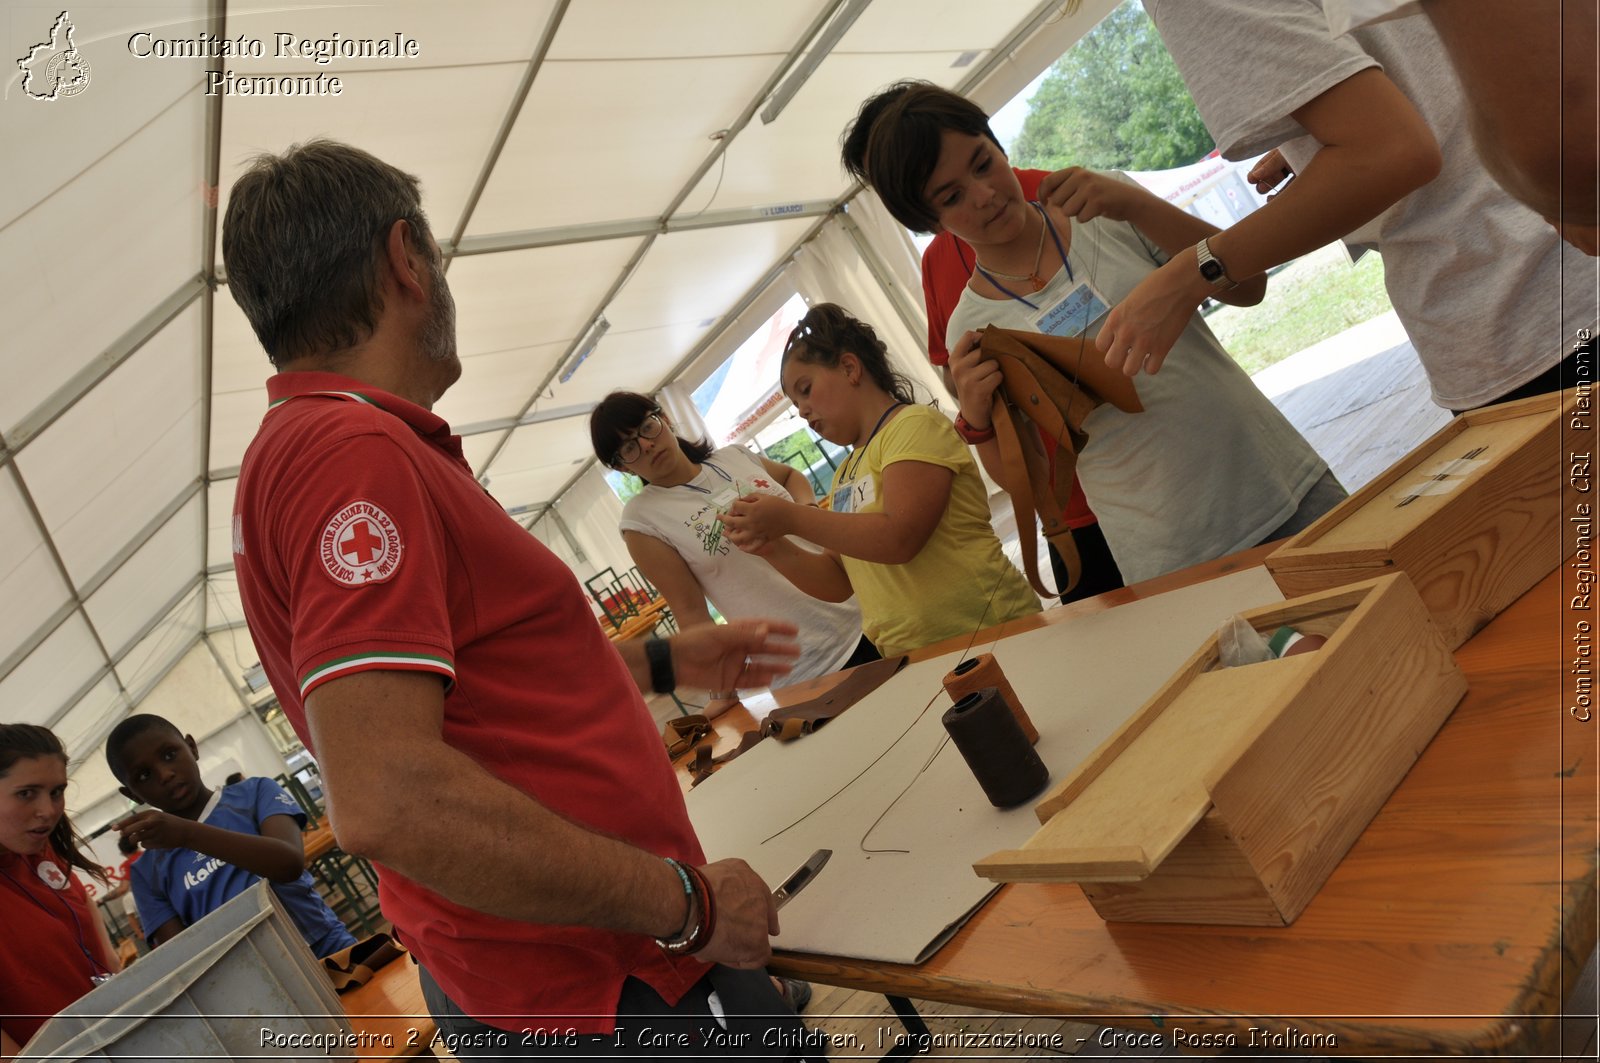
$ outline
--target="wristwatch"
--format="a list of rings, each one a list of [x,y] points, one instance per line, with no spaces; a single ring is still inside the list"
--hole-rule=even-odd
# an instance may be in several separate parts
[[[1195,247],[1199,271],[1203,279],[1210,285],[1213,292],[1226,290],[1236,287],[1237,283],[1228,276],[1224,264],[1211,253],[1207,238],[1199,241]]]
[[[644,643],[645,653],[649,668],[652,690],[656,693],[671,693],[676,687],[671,648],[668,640],[651,638]]]

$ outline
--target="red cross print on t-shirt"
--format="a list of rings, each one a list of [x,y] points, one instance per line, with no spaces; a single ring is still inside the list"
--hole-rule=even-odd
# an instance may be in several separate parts
[[[339,541],[340,553],[353,559],[354,563],[363,565],[371,562],[378,548],[383,545],[383,540],[376,534],[367,520],[358,520],[351,527],[350,534]]]
[[[757,487],[765,489],[772,487],[771,482],[763,478],[757,478],[753,480],[753,484]]]

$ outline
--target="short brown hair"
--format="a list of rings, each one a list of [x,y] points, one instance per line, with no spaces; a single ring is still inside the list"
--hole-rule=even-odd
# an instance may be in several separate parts
[[[223,228],[222,248],[229,287],[274,365],[309,355],[326,354],[356,345],[371,336],[382,308],[380,281],[384,243],[395,220],[406,220],[417,248],[433,259],[430,230],[422,207],[418,179],[360,149],[324,138],[289,147],[282,155],[259,154],[232,188]]]
[[[938,228],[937,215],[923,193],[937,165],[945,129],[986,138],[1003,151],[983,110],[963,96],[925,81],[900,81],[865,101],[844,134],[841,146],[842,160],[847,170],[874,189],[893,217],[910,230],[930,233]]]

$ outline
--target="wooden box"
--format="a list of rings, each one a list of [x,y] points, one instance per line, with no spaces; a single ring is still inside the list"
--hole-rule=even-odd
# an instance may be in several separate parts
[[[1474,411],[1457,417],[1393,467],[1274,552],[1265,563],[1284,595],[1293,597],[1398,570],[1408,573],[1452,650],[1561,563],[1560,487],[1566,468],[1560,447],[1561,428],[1576,412],[1576,393],[1543,395]]]
[[[1220,668],[1216,636],[1210,638],[1163,688],[1036,807],[1043,826],[1021,849],[997,852],[974,865],[979,874],[997,882],[1078,882],[1098,913],[1109,921],[1287,925],[1302,911],[1465,693],[1467,684],[1406,575],[1394,574],[1241,614],[1265,636],[1284,625],[1329,637],[1319,650],[1247,666]]]

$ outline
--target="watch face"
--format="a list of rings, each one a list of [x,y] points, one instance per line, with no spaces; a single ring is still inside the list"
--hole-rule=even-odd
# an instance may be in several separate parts
[[[1217,281],[1223,274],[1223,268],[1216,260],[1207,260],[1199,263],[1199,268],[1202,275],[1207,281]]]

